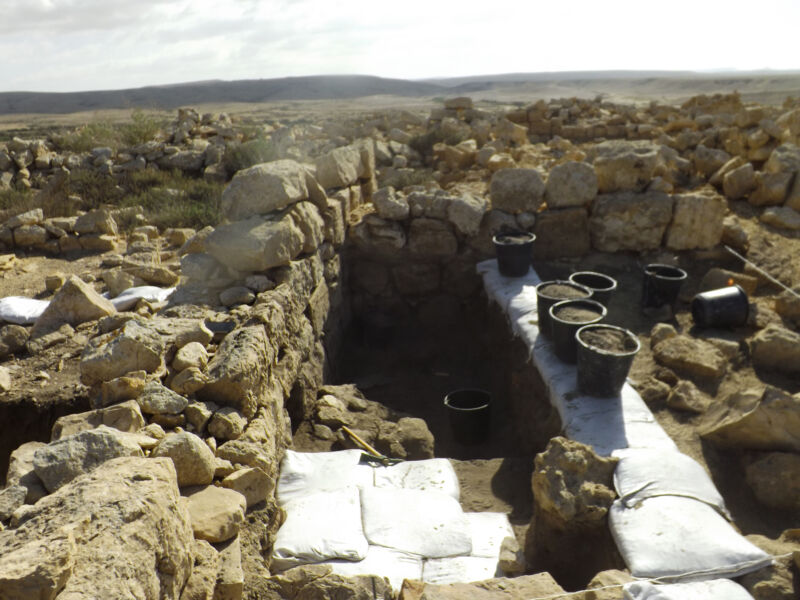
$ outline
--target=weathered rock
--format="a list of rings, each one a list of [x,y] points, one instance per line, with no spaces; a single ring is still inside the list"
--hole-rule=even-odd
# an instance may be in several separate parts
[[[757,184],[756,189],[752,192],[748,198],[748,202],[752,205],[757,206],[776,206],[784,203],[791,184],[794,177],[794,173],[759,173],[757,176]]]
[[[360,249],[369,252],[373,251],[378,253],[391,254],[405,246],[407,241],[405,232],[401,224],[393,221],[382,219],[374,215],[367,215],[361,222],[351,226],[350,237]]]
[[[439,257],[440,256],[450,256],[456,254],[459,245],[450,225],[436,219],[420,218],[412,221],[410,226],[408,242],[409,250],[418,255]]]
[[[706,411],[710,403],[710,399],[702,392],[691,381],[685,380],[681,380],[675,387],[671,389],[667,398],[667,406],[675,410],[696,413],[702,413]]]
[[[723,178],[722,183],[725,196],[730,199],[739,199],[744,197],[756,188],[757,181],[754,169],[752,163],[747,163],[739,167],[728,172]]]
[[[171,366],[177,371],[181,371],[193,367],[204,370],[208,363],[208,354],[204,345],[199,342],[189,342],[181,347],[176,353]]]
[[[180,596],[180,600],[212,600],[217,577],[219,558],[218,552],[206,540],[195,540],[194,547],[194,562],[191,574]]]
[[[46,243],[48,239],[48,233],[46,229],[38,225],[23,225],[13,230],[14,245],[25,248],[29,247],[40,246]]]
[[[378,189],[372,196],[372,201],[376,209],[378,216],[385,219],[403,221],[409,216],[409,207],[408,202],[404,196],[397,194],[394,188],[390,186]]]
[[[301,231],[304,237],[302,252],[307,254],[313,252],[321,245],[324,240],[324,221],[319,211],[315,205],[310,202],[299,202],[290,209],[288,214],[294,221],[296,225]]]
[[[103,463],[114,458],[144,456],[138,444],[130,440],[122,434],[111,428],[101,425],[95,429],[80,432],[76,434],[53,442],[35,451],[33,460],[34,470],[49,492],[53,492],[83,474],[91,471]]]
[[[25,345],[29,338],[29,334],[26,328],[19,325],[9,324],[0,328],[0,359],[15,353],[25,348]]]
[[[764,210],[759,219],[765,223],[781,229],[793,230],[794,231],[800,230],[800,212],[786,206],[780,207],[770,207]]]
[[[82,353],[80,367],[82,381],[88,385],[108,381],[135,371],[144,371],[152,373],[158,370],[163,364],[164,343],[160,335],[145,323],[135,320],[130,320],[123,325],[120,331],[93,339]]]
[[[26,442],[11,453],[9,460],[9,466],[6,477],[6,485],[10,486],[19,485],[25,487],[27,491],[25,500],[26,504],[32,504],[47,495],[47,491],[34,469],[33,460],[36,451],[47,445],[41,442]]]
[[[44,220],[44,214],[42,208],[35,208],[13,216],[6,220],[5,225],[12,229],[27,225],[36,225],[41,224]]]
[[[21,485],[10,485],[0,491],[0,522],[7,521],[17,509],[24,504],[27,494],[27,488]]]
[[[238,536],[218,547],[219,557],[219,565],[214,593],[214,600],[241,600],[244,586],[244,573],[242,565],[240,538]]]
[[[224,478],[221,483],[222,487],[228,488],[238,492],[245,497],[248,509],[253,506],[265,501],[274,488],[274,482],[269,478],[265,472],[258,468],[248,467],[236,471]]]
[[[674,204],[673,218],[666,235],[666,246],[671,249],[682,250],[701,248],[710,248],[719,244],[722,238],[723,226],[723,219],[727,210],[727,204],[721,196],[715,194],[711,195],[699,194],[677,194],[673,196]]]
[[[100,425],[105,425],[124,432],[133,433],[140,430],[146,424],[137,403],[133,400],[119,404],[96,410],[68,415],[61,417],[54,424],[51,435],[51,440],[57,440],[86,430],[93,429]]]
[[[545,189],[545,200],[549,208],[582,207],[589,205],[598,193],[598,180],[595,171],[591,165],[582,162],[568,161],[553,168],[549,173]]]
[[[266,375],[264,366],[274,363],[276,351],[270,342],[263,327],[251,326],[235,330],[226,336],[208,367],[208,372],[211,382],[198,392],[201,398],[218,404],[235,408],[247,417],[252,417],[261,403],[264,392],[263,388]]]
[[[800,374],[800,334],[776,324],[771,324],[754,335],[750,342],[751,356],[755,367],[784,373],[790,375]]]
[[[89,321],[93,321],[117,312],[112,303],[98,294],[91,286],[75,276],[71,276],[56,294],[42,314],[37,320],[31,331],[31,337],[35,338],[54,331],[64,324],[77,325]]]
[[[781,510],[800,511],[800,455],[792,453],[780,452],[773,452],[761,456],[746,466],[745,473],[747,482],[761,504],[773,508]]]
[[[208,253],[228,268],[239,271],[260,272],[276,266],[285,265],[302,251],[305,241],[305,235],[289,215],[279,219],[267,219],[256,216],[245,220],[217,227],[207,238],[205,244]]]
[[[210,485],[197,490],[188,490],[186,495],[188,499],[187,505],[189,512],[195,537],[214,543],[224,542],[237,535],[240,527],[243,522],[246,509],[246,500],[239,492]]]
[[[796,574],[800,557],[800,540],[797,535],[797,529],[785,531],[779,539],[775,540],[756,534],[746,535],[747,540],[771,555],[778,557],[773,564],[743,576],[739,582],[755,600],[796,600],[800,591]],[[795,560],[790,556],[785,555],[792,554]]]
[[[247,419],[235,409],[230,407],[223,407],[215,412],[207,425],[208,433],[219,440],[231,440],[239,438],[244,431],[247,424]]]
[[[625,192],[614,194],[601,194],[593,201],[590,222],[590,230],[593,248],[605,252],[617,252],[623,250],[632,250],[636,251],[657,249],[660,245],[666,229],[672,218],[673,200],[666,194],[658,192],[636,193]]]
[[[223,192],[221,203],[221,213],[231,221],[247,219],[256,215],[264,215],[284,208],[294,203],[309,198],[306,183],[307,172],[303,166],[292,160],[285,159],[256,165],[236,173],[230,183]]]
[[[683,334],[672,337],[657,344],[653,349],[653,355],[657,362],[671,369],[684,373],[689,377],[706,378],[719,378],[725,373],[727,361],[722,353],[710,343]]]
[[[564,590],[548,572],[543,572],[532,575],[527,575],[511,578],[488,579],[483,581],[470,583],[434,584],[411,580],[405,581],[398,600],[460,600],[469,598],[471,600],[511,600],[533,598],[557,598],[561,594],[568,595]]]
[[[693,165],[698,172],[706,177],[709,177],[722,167],[731,157],[725,150],[709,148],[700,143],[695,150],[693,157]]]
[[[545,189],[545,185],[539,172],[534,169],[515,169],[502,169],[495,172],[491,179],[490,190],[492,205],[493,209],[505,211],[513,214],[521,212],[534,212],[542,205]]]
[[[118,234],[117,224],[111,214],[107,209],[94,209],[77,218],[73,226],[73,232],[80,234],[106,234],[114,236]]]
[[[188,514],[179,496],[172,464],[164,459],[118,458],[107,462],[28,508],[24,518],[16,528],[0,532],[0,589],[11,598],[53,598],[57,593],[63,599],[136,597],[145,600],[178,598],[191,571],[193,540]]]
[[[188,400],[184,397],[167,388],[157,381],[151,381],[146,384],[142,392],[136,399],[143,412],[149,415],[176,415],[182,412],[188,404]]]
[[[104,381],[101,386],[100,402],[101,406],[107,406],[118,403],[136,399],[144,389],[146,382],[146,371],[140,371],[128,376],[118,377],[109,381]]]
[[[452,199],[447,206],[447,218],[455,227],[461,233],[468,236],[473,236],[478,233],[483,217],[488,208],[488,203],[486,199],[472,194],[463,194]]]
[[[634,581],[634,578],[628,572],[619,570],[607,570],[599,573],[593,577],[591,581],[587,584],[587,591],[585,592],[583,600],[619,600],[621,597],[620,593],[622,585]]]
[[[338,599],[357,600],[372,600],[376,598],[389,598],[394,595],[387,579],[374,576],[363,576],[345,577],[333,573],[330,565],[306,565],[294,568],[269,578],[264,583],[267,590],[265,600],[334,600]]]
[[[174,464],[177,476],[177,482],[180,487],[198,485],[209,485],[213,480],[215,465],[215,458],[214,454],[199,436],[187,432],[168,434],[161,440],[152,452],[152,456],[169,458]]]
[[[597,175],[598,189],[601,194],[629,191],[643,191],[653,178],[660,161],[660,150],[658,146],[648,142],[633,142],[617,140],[613,140],[599,143],[592,149],[594,169]]]
[[[770,451],[800,452],[800,399],[776,388],[767,387],[766,390],[751,389],[733,394],[726,399],[724,403],[717,403],[707,413],[702,426],[699,430],[702,437],[720,446]]]
[[[358,179],[363,173],[363,169],[361,161],[361,154],[358,149],[351,146],[346,146],[335,149],[316,159],[316,177],[320,185],[325,189],[343,187],[356,183]]]
[[[537,214],[534,229],[536,239],[533,249],[533,253],[536,258],[547,259],[559,257],[565,257],[582,256],[591,250],[588,211],[584,208],[577,207],[542,211]]]

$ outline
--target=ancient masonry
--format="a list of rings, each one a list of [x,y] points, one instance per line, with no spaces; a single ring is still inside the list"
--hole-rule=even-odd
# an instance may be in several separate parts
[[[32,329],[10,324],[1,330],[3,355],[40,352],[78,333],[89,338],[80,358],[80,379],[91,410],[59,417],[44,443],[10,431],[0,443],[0,471],[9,468],[0,498],[0,598],[241,598],[244,589],[243,546],[268,548],[283,517],[274,500],[279,464],[297,423],[310,420],[321,436],[332,435],[353,413],[366,410],[363,398],[339,402],[324,385],[352,314],[362,318],[379,309],[410,313],[424,297],[456,301],[481,293],[476,264],[493,256],[492,235],[507,227],[535,232],[537,258],[574,257],[590,252],[692,251],[727,245],[745,251],[748,236],[727,213],[728,200],[746,199],[764,222],[779,228],[800,230],[800,108],[791,104],[780,109],[745,105],[735,96],[693,99],[681,108],[657,105],[641,108],[578,100],[542,102],[500,116],[479,110],[466,98],[450,100],[426,122],[405,113],[366,124],[362,137],[341,140],[309,162],[302,145],[322,132],[274,131],[287,145],[282,158],[236,172],[222,195],[223,224],[196,232],[138,227],[121,255],[113,255],[100,275],[112,298],[133,285],[178,286],[167,304],[143,301],[123,312],[77,277],[53,284],[58,290]],[[155,165],[224,180],[223,143],[235,137],[227,121],[182,110],[168,142],[153,142],[115,154],[105,149],[63,157],[40,141],[15,140],[0,151],[0,186],[37,187],[42,194],[56,194],[64,170],[86,165],[108,174]],[[54,254],[77,250],[116,251],[119,223],[137,218],[137,210],[98,209],[79,216],[48,219],[37,209],[9,218],[0,228],[0,243],[7,252],[21,249]],[[800,333],[772,322],[753,335],[753,362],[797,377]],[[432,457],[433,437],[420,419],[397,418],[389,432],[362,431],[367,442],[403,458]],[[263,597],[296,597],[316,580],[345,589],[349,583],[313,569],[270,579]],[[525,593],[554,594],[562,589],[540,573]],[[244,538],[246,522],[256,512],[264,517],[257,540]],[[518,398],[512,402],[519,415],[550,410]],[[415,173],[428,164],[437,183],[415,185]],[[775,306],[783,317],[798,318],[798,305],[787,300]],[[267,564],[249,576],[268,579]],[[537,446],[520,430],[518,443]],[[181,264],[161,258],[165,247]],[[351,597],[374,597],[358,587]],[[800,451],[794,429],[792,452]]]

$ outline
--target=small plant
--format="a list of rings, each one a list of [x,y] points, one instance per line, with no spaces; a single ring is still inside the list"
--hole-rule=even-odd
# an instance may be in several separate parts
[[[35,199],[35,193],[28,189],[6,189],[0,191],[0,213],[4,220],[14,215],[31,209],[36,206]]]
[[[120,132],[108,121],[98,121],[81,126],[76,129],[51,135],[51,140],[58,151],[87,152],[97,147],[110,147],[115,150],[119,148],[121,143]]]
[[[95,209],[104,204],[117,204],[122,196],[121,190],[117,187],[115,179],[92,169],[75,169],[70,174],[65,186],[66,195],[75,195],[81,198],[80,204],[74,208],[85,210]]]
[[[134,109],[131,115],[131,122],[120,125],[120,133],[122,142],[128,146],[135,146],[153,140],[158,135],[162,128],[162,122],[154,115],[146,113],[139,109]]]
[[[240,144],[230,145],[226,150],[224,160],[224,165],[229,175],[257,164],[277,160],[280,156],[278,149],[268,138],[258,138]]]

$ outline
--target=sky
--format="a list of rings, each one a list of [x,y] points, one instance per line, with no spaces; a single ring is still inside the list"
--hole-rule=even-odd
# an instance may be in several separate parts
[[[800,22],[800,0],[672,0],[663,3],[644,0],[394,0],[30,0],[0,0],[0,91],[73,91],[128,88],[217,79],[234,80],[325,74],[360,74],[413,79],[502,73],[601,70],[635,70],[800,69],[797,27]]]

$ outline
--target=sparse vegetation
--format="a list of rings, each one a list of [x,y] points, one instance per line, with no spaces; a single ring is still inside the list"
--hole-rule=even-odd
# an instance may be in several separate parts
[[[109,147],[116,151],[123,147],[134,146],[154,139],[162,129],[163,123],[160,119],[137,108],[131,114],[131,122],[116,124],[103,120],[94,121],[74,129],[52,134],[50,139],[58,151],[86,152],[98,147]]]
[[[224,159],[224,164],[229,176],[238,171],[260,163],[276,160],[280,157],[277,147],[269,139],[261,137],[239,144],[229,146],[226,151]]]

